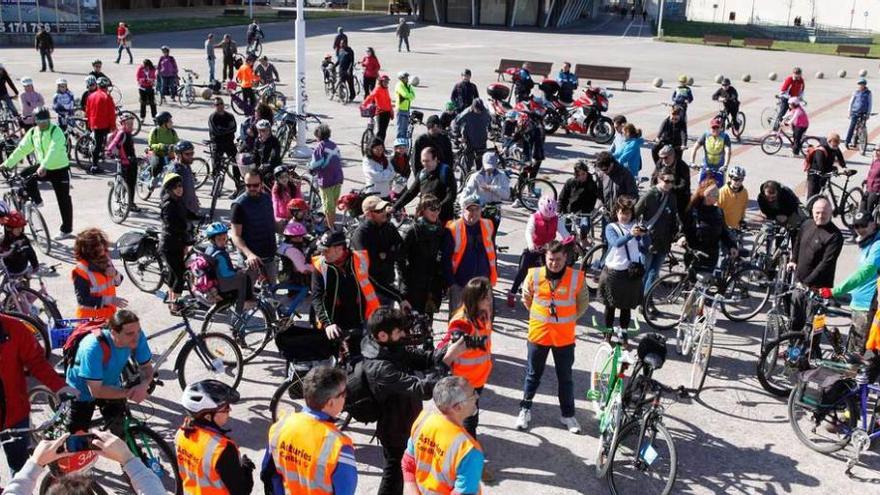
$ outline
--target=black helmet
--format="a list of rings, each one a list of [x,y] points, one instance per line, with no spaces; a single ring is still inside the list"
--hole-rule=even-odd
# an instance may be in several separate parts
[[[727,86],[731,85],[731,80],[728,78],[724,78],[721,83],[723,86]]]
[[[175,152],[181,153],[194,150],[194,146],[191,141],[185,140],[181,140],[176,143],[175,148]]]
[[[181,403],[186,411],[191,415],[195,415],[207,412],[215,412],[225,406],[237,403],[240,399],[240,394],[233,388],[217,380],[207,379],[196,383],[190,384],[183,392],[181,399]]]
[[[110,80],[108,78],[104,77],[100,77],[97,81],[97,85],[102,88],[108,88],[111,84]]]
[[[643,337],[639,343],[637,352],[638,358],[654,369],[659,369],[664,364],[667,352],[666,339],[663,335],[656,333],[649,333]]]
[[[163,111],[156,116],[155,121],[158,126],[161,126],[166,124],[172,119],[172,115],[168,112],[167,111]]]
[[[344,233],[339,231],[329,231],[323,234],[319,242],[321,248],[327,248],[335,246],[347,246],[347,241],[346,237]]]
[[[51,120],[51,114],[49,108],[42,106],[35,109],[34,116],[35,121],[38,122],[43,121],[47,121]]]

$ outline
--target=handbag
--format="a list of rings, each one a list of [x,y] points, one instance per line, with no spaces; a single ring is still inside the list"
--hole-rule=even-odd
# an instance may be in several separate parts
[[[629,266],[627,269],[627,274],[629,278],[634,279],[642,279],[645,274],[645,266],[640,262],[632,260],[628,247],[628,241],[624,246],[625,253],[629,262]],[[626,235],[621,226],[621,234]]]

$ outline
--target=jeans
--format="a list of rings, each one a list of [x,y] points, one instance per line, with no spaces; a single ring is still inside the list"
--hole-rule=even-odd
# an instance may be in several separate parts
[[[2,100],[6,107],[9,112],[18,118],[19,113],[11,97],[7,95],[2,97]]]
[[[54,72],[54,66],[51,54],[51,51],[47,50],[40,50],[40,55],[41,59],[42,67],[41,71],[45,71],[48,63],[49,69]]]
[[[575,354],[575,344],[561,347],[546,346],[528,342],[527,369],[524,385],[524,392],[520,407],[526,409],[531,409],[533,399],[540,384],[548,355],[552,351],[558,383],[558,396],[562,417],[573,417],[575,412],[572,371]]]
[[[62,233],[68,234],[72,232],[73,209],[72,202],[70,195],[70,178],[69,167],[52,170],[47,170],[43,177],[39,177],[36,173],[38,166],[32,166],[22,171],[22,175],[26,180],[26,187],[28,194],[35,203],[42,203],[42,198],[37,183],[46,181],[50,182],[54,191],[59,207],[60,214],[62,221],[60,229]]]
[[[207,60],[209,72],[209,81],[214,81],[215,79],[215,74],[216,58],[208,58]]]
[[[13,477],[22,468],[26,462],[29,456],[28,450],[29,446],[29,435],[23,435],[12,438],[8,443],[3,443],[3,449],[5,453],[8,467]],[[14,429],[21,429],[30,427],[29,419],[27,418],[11,426]]]
[[[657,278],[664,262],[668,254],[668,251],[662,251],[654,253],[650,252],[645,255],[645,273],[644,278],[643,293],[646,294],[648,290]]]
[[[776,121],[776,125],[774,126],[773,131],[778,130],[780,124],[784,116],[788,110],[788,105],[787,98],[779,98],[779,107]]]
[[[120,44],[118,47],[118,52],[117,56],[116,63],[119,63],[122,55],[123,50],[126,51],[129,57],[129,64],[133,64],[133,57],[129,46],[123,45],[125,44]]]
[[[710,177],[714,178],[718,187],[723,187],[724,183],[724,178],[723,174],[719,170],[719,168],[711,167],[704,164],[700,170],[699,181],[700,182]]]
[[[397,123],[397,132],[396,139],[409,139],[409,136],[407,134],[410,115],[409,111],[398,110],[396,115]]]
[[[855,131],[856,125],[859,120],[865,113],[853,113],[850,117],[850,124],[846,135],[845,142],[846,145],[850,145]]]
[[[407,45],[406,46],[407,52],[410,52],[410,46],[408,41],[408,37],[399,37],[398,50],[400,53],[403,44]]]
[[[177,88],[177,76],[159,76],[160,88],[160,94],[164,96],[171,96],[172,101],[176,98]]]
[[[123,423],[126,399],[98,399],[91,402],[77,401],[72,402],[71,407],[71,418],[68,431],[74,433],[79,431],[88,430],[96,407],[100,410],[103,419],[107,426],[109,431],[120,438],[124,438]]]

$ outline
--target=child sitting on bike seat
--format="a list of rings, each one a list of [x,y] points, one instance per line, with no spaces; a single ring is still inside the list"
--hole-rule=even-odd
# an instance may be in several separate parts
[[[4,226],[4,236],[0,244],[0,252],[5,256],[2,261],[12,277],[26,273],[30,264],[31,271],[36,271],[39,265],[37,256],[28,238],[24,233],[24,229],[27,224],[23,215],[17,211],[13,211],[1,220]]]
[[[321,64],[322,74],[323,72],[324,84],[332,80],[335,73],[335,68],[336,64],[333,62],[333,58],[332,54],[327,53],[325,56]]]
[[[394,144],[392,157],[390,159],[390,163],[397,174],[407,178],[409,177],[411,171],[409,163],[408,146],[407,138],[397,138]]]
[[[235,310],[240,313],[245,307],[254,305],[252,290],[254,283],[246,270],[236,270],[227,249],[229,227],[221,222],[215,222],[205,227],[205,236],[209,239],[209,244],[204,253],[214,260],[216,277],[219,291],[225,295],[236,294]]]
[[[284,240],[278,247],[277,254],[281,257],[282,263],[281,280],[284,280],[282,287],[288,289],[289,301],[285,303],[293,312],[307,296],[309,291],[310,279],[313,268],[308,262],[305,254],[307,247],[305,239],[307,232],[305,226],[292,219],[283,230]]]

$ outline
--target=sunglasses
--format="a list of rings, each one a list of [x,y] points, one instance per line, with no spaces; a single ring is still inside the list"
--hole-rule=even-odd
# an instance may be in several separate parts
[[[246,183],[245,186],[249,189],[256,189],[261,187],[262,185],[262,183]]]
[[[674,183],[674,179],[670,178],[661,178],[659,181],[663,183]]]
[[[438,212],[440,209],[440,207],[438,206],[429,206],[425,208],[428,211],[434,212]]]

